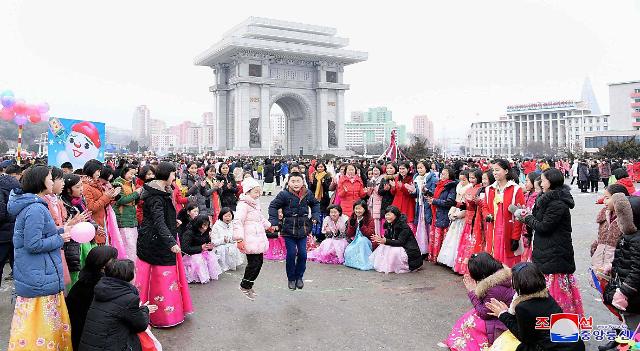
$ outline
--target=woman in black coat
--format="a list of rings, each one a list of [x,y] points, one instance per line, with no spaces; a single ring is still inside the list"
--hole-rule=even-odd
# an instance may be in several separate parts
[[[181,237],[181,247],[183,254],[192,255],[203,253],[203,245],[211,244],[211,239],[209,225],[209,219],[207,215],[200,215],[193,219],[189,224]],[[205,223],[207,227],[207,230],[203,232],[200,229]],[[214,249],[212,245],[210,249]]]
[[[192,312],[192,308],[189,289],[183,274],[184,270],[182,262],[177,259],[182,250],[177,243],[176,213],[172,199],[172,191],[171,185],[175,178],[175,166],[168,162],[161,162],[156,169],[156,179],[144,185],[141,197],[143,201],[143,220],[140,226],[137,244],[136,282],[142,301],[153,301],[156,296],[165,297],[156,301],[159,307],[159,311],[151,316],[151,324],[156,327],[169,327],[183,323],[186,314]]]
[[[328,215],[327,207],[330,205],[330,200],[329,189],[331,185],[332,181],[332,176],[326,172],[326,167],[324,163],[320,163],[316,166],[316,170],[312,173],[309,179],[309,183],[311,192],[315,195],[316,199],[320,202],[320,210],[323,217]]]
[[[77,351],[84,327],[87,314],[94,298],[94,289],[99,280],[104,276],[103,270],[106,264],[112,260],[117,259],[118,253],[116,249],[110,246],[97,246],[90,251],[85,261],[85,265],[80,272],[79,279],[70,290],[66,298],[66,303],[69,315],[71,327],[71,332],[73,349]]]
[[[545,275],[550,293],[562,308],[565,313],[575,313],[583,316],[582,299],[573,273],[576,269],[571,235],[572,231],[570,210],[574,208],[575,203],[571,195],[569,186],[564,185],[564,176],[558,169],[550,168],[541,175],[541,185],[544,193],[537,198],[533,213],[519,218],[527,225],[528,229],[533,231],[533,244],[532,260]]]
[[[414,271],[420,268],[423,264],[423,259],[418,244],[412,231],[408,225],[406,217],[400,211],[396,206],[389,206],[385,211],[385,217],[386,221],[384,225],[385,233],[384,238],[374,233],[373,240],[381,245],[372,254],[374,262],[374,269],[381,271],[376,267],[375,258],[378,255],[384,255],[387,251],[384,246],[397,247],[403,248],[408,258],[408,271]],[[383,258],[382,261],[388,261]]]
[[[217,177],[218,180],[221,181],[220,190],[220,195],[221,207],[229,207],[235,212],[237,204],[238,199],[237,194],[237,184],[232,173],[230,171],[230,167],[226,163],[222,163],[219,167]]]
[[[114,260],[108,263],[105,269],[105,276],[95,286],[95,297],[88,312],[79,348],[80,351],[99,351],[142,350],[139,338],[137,334],[146,330],[149,323],[149,314],[154,313],[157,307],[153,305],[141,305],[137,289],[130,283],[134,278],[135,266],[131,260]]]
[[[520,342],[515,351],[581,351],[585,350],[585,346],[579,335],[576,342],[552,342],[549,329],[536,329],[538,318],[549,318],[553,314],[562,313],[563,311],[547,290],[544,276],[535,264],[528,262],[523,262],[515,265],[512,269],[512,280],[513,288],[519,295],[511,302],[511,310],[504,302],[493,299],[485,305],[491,311],[489,314],[497,317],[509,330],[512,335]],[[502,339],[508,337],[510,333],[505,332],[495,341],[494,345],[500,343]]]
[[[391,186],[390,182],[394,182],[396,177],[397,169],[397,165],[394,163],[389,163],[386,165],[385,174],[382,178],[380,185],[378,189],[378,195],[382,196],[381,205],[381,211],[385,211],[387,207],[393,203],[394,197],[390,190]]]

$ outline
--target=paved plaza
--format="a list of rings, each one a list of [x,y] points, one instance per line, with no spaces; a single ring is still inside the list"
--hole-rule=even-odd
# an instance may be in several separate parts
[[[457,318],[471,307],[460,277],[447,268],[427,263],[421,272],[406,274],[383,274],[372,271],[363,272],[341,266],[308,263],[304,290],[288,291],[283,262],[266,261],[255,287],[259,295],[255,301],[248,300],[238,289],[243,270],[224,273],[219,280],[205,285],[190,284],[196,312],[178,327],[153,331],[166,350],[344,350],[438,350],[437,343],[446,337]],[[615,319],[596,298],[594,291],[588,283],[589,246],[597,232],[595,218],[600,206],[594,204],[597,196],[593,194],[581,194],[573,190],[577,208],[572,211],[574,248],[577,267],[576,274],[580,284],[586,314],[593,316],[594,325],[614,323]],[[7,342],[13,309],[5,281],[0,292],[0,345]],[[265,212],[271,197],[265,197],[261,202]],[[587,343],[587,350],[595,349],[598,343]]]

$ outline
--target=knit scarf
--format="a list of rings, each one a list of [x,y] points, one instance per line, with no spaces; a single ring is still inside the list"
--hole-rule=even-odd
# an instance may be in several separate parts
[[[315,196],[318,201],[322,200],[323,195],[324,191],[322,184],[323,179],[327,173],[323,171],[324,172],[316,172],[315,177],[315,178],[317,182],[315,192]]]

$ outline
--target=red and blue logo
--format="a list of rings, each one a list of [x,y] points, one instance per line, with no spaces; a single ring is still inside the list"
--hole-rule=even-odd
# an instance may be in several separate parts
[[[552,342],[578,342],[580,339],[580,328],[579,317],[577,314],[567,313],[559,313],[557,314],[552,314],[550,321],[550,338]]]

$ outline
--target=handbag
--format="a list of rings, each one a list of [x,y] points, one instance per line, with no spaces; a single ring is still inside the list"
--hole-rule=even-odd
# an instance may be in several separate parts
[[[141,345],[141,349],[144,351],[162,351],[162,347],[160,343],[157,339],[152,333],[148,326],[145,331],[137,334]]]

